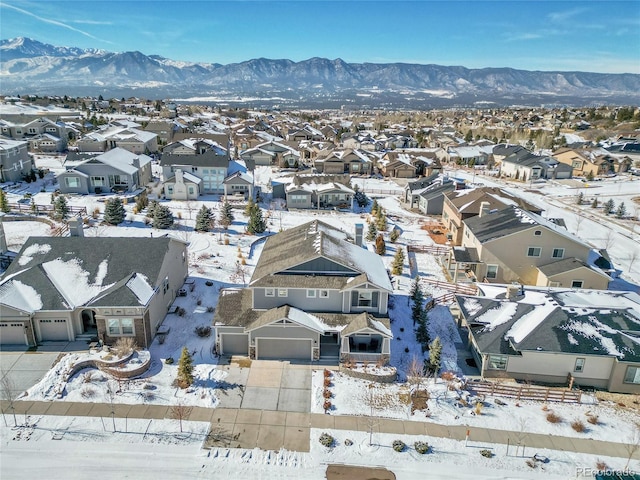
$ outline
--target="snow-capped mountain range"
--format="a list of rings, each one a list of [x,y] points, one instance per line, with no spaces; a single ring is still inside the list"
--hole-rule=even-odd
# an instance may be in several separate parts
[[[640,100],[640,74],[608,74],[581,72],[547,72],[497,68],[469,69],[464,67],[397,63],[384,64],[364,63],[348,63],[340,59],[313,58],[299,62],[261,58],[228,65],[174,61],[160,56],[133,52],[114,53],[103,50],[53,46],[22,37],[0,41],[0,79],[2,83],[2,94],[39,94],[98,95],[118,97],[135,95],[150,98],[176,97],[260,106],[277,103],[289,106],[332,107],[346,104],[361,107],[417,108],[439,106],[496,104],[501,105],[527,104],[531,105],[550,104],[637,104]]]

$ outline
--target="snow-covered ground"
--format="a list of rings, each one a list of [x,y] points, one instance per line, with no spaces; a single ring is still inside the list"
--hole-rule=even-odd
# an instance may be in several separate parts
[[[155,236],[169,234],[189,242],[190,279],[194,280],[194,291],[177,298],[174,305],[185,309],[185,315],[168,314],[163,325],[170,330],[162,344],[158,337],[150,347],[151,369],[140,378],[129,383],[112,401],[125,403],[184,404],[211,407],[218,405],[214,387],[225,375],[217,368],[212,336],[200,339],[194,332],[196,326],[210,325],[221,287],[246,285],[260,255],[262,237],[317,218],[352,234],[355,224],[366,222],[367,213],[265,210],[269,231],[260,237],[244,234],[247,219],[241,209],[234,210],[236,219],[228,231],[229,244],[224,244],[224,232],[200,233],[193,231],[197,211],[203,204],[218,211],[221,205],[217,196],[190,202],[162,201],[172,209],[178,225],[173,231],[156,230],[145,224],[143,214],[134,214],[129,203],[126,222],[117,227],[97,225],[85,228],[85,236]],[[413,478],[429,464],[429,470],[442,478],[495,478],[497,468],[503,478],[526,478],[539,475],[541,469],[531,470],[521,458],[482,459],[476,449],[466,448],[460,442],[428,438],[438,455],[417,456],[414,451],[397,454],[389,446],[392,439],[379,435],[377,448],[368,447],[368,440],[356,432],[334,432],[339,441],[335,448],[327,451],[316,442],[320,432],[312,432],[312,453],[240,451],[217,451],[205,459],[196,444],[187,447],[136,445],[136,452],[148,452],[154,460],[146,465],[166,466],[167,479],[181,476],[171,462],[184,462],[185,471],[200,477],[226,471],[228,478],[274,476],[282,478],[324,478],[324,463],[339,462],[369,465],[393,465],[398,478]],[[472,415],[470,409],[455,406],[454,392],[447,392],[443,380],[434,385],[430,380],[429,419],[423,411],[410,416],[409,408],[399,400],[409,387],[401,383],[379,388],[387,400],[378,403],[374,414],[384,417],[432,421],[445,424],[507,429],[624,442],[640,418],[610,405],[591,403],[579,406],[550,404],[546,406],[562,417],[564,422],[554,425],[546,422],[541,403],[505,400],[507,405],[499,406],[489,397],[481,415]],[[588,199],[599,193],[599,198],[627,202],[629,213],[633,213],[632,198],[640,194],[640,181],[619,182],[611,179],[578,189],[555,182],[534,185],[525,192],[523,186],[508,182],[506,189],[546,208],[545,217],[564,217],[569,230],[598,248],[606,247],[622,274],[621,286],[637,290],[640,280],[640,258],[633,264],[632,253],[640,251],[640,227],[630,221],[606,218],[586,205],[581,206],[585,220],[576,220],[574,199],[581,190]],[[415,340],[408,299],[411,280],[408,258],[402,275],[397,278],[390,316],[393,321],[392,361],[403,381],[412,358],[424,359],[421,347]],[[127,452],[126,445],[132,442],[119,434],[101,435],[89,442],[90,432],[82,442],[85,447],[75,449],[67,456],[69,463],[86,461],[87,452],[100,451],[94,466],[98,470],[112,466],[111,453],[123,456],[122,471],[136,471],[142,479],[153,475],[135,462],[142,461]],[[433,242],[421,227],[426,217],[406,211],[395,196],[383,193],[374,195],[390,217],[389,230],[395,226],[403,232],[396,245],[388,241],[384,264],[390,267],[396,249],[411,243],[429,244]],[[335,373],[332,390],[335,414],[371,414],[371,407],[362,407],[369,392],[368,383]],[[456,345],[461,340],[446,307],[437,307],[430,312],[429,334],[443,340],[443,370],[459,373]],[[61,401],[110,402],[109,381],[102,381],[103,374],[94,370],[90,378],[86,369],[70,379]],[[72,435],[66,435],[60,444],[38,436],[35,428],[28,443],[7,440],[13,433],[2,430],[3,473],[11,458],[36,454],[38,444],[53,457]],[[551,451],[546,473],[563,478],[575,475],[576,464],[595,466],[595,458]],[[49,235],[50,225],[36,222],[4,222],[8,246],[16,252],[29,235]],[[37,203],[50,203],[55,184],[48,178],[7,190],[12,203],[31,192]],[[194,387],[186,391],[174,387],[178,358],[184,345],[194,354],[195,378]],[[415,254],[414,270],[422,279],[445,280],[441,266],[431,254]],[[64,358],[42,381],[28,391],[28,400],[45,400],[53,384],[59,383],[65,363],[72,360]],[[91,196],[69,196],[69,204],[103,211],[104,203]],[[600,423],[579,434],[568,425],[575,419],[585,420],[588,412],[599,416]],[[362,178],[362,187],[372,191],[402,190],[388,181]],[[321,373],[313,373],[313,412],[321,412]],[[58,157],[40,157],[36,164],[55,170],[62,169]],[[273,173],[270,169],[261,169],[256,176],[266,191]],[[38,419],[38,428],[65,429],[62,416],[53,427],[46,418]],[[427,295],[438,296],[444,293],[425,282],[421,284]],[[81,421],[70,418],[68,431],[84,432],[76,425]],[[94,443],[99,438],[114,438],[106,449]],[[496,180],[476,175],[475,181],[493,185]],[[106,432],[110,428],[88,424],[81,427]],[[342,444],[348,434],[355,444],[349,448]],[[621,469],[620,458],[606,463]],[[473,178],[471,174],[456,170],[455,175]],[[463,470],[446,468],[453,462]],[[239,271],[236,264],[242,260],[246,265]],[[167,357],[176,360],[172,365],[166,363]],[[414,440],[406,436],[406,443],[411,446]],[[33,467],[45,469],[37,460]],[[161,427],[172,431],[174,425]],[[611,230],[614,240],[607,240]]]

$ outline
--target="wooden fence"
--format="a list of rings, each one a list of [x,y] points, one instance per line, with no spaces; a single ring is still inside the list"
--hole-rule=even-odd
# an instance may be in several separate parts
[[[514,398],[520,400],[530,400],[546,402],[580,403],[581,399],[581,391],[562,388],[542,387],[526,385],[508,385],[496,382],[480,381],[467,382],[467,389],[477,395]]]
[[[433,255],[448,255],[450,252],[450,247],[446,246],[438,245],[408,245],[407,248],[408,252],[421,253],[429,253]]]
[[[426,278],[421,278],[420,281],[432,285],[437,288],[448,291],[448,292],[459,293],[469,295],[475,295],[477,292],[477,288],[474,284],[456,283],[450,283],[443,281]]]
[[[37,204],[33,205],[29,203],[22,204],[20,203],[9,203],[8,206],[10,210],[10,213],[35,214],[35,215],[42,214],[51,214],[54,210],[54,206],[50,204]],[[71,216],[87,217],[87,211],[86,207],[74,206],[68,206],[69,212]]]

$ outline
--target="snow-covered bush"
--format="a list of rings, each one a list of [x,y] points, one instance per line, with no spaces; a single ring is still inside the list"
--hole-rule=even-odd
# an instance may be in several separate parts
[[[335,441],[334,437],[326,433],[322,433],[319,439],[319,442],[324,446],[330,448],[334,445]]]
[[[429,450],[429,445],[427,442],[417,441],[414,444],[415,451],[421,454],[426,454]]]
[[[479,453],[484,457],[488,458],[492,458],[494,454],[493,453],[491,450],[486,449],[482,449]]]
[[[406,445],[403,441],[399,440],[394,440],[392,444],[393,449],[397,452],[402,452],[405,450],[406,446]]]

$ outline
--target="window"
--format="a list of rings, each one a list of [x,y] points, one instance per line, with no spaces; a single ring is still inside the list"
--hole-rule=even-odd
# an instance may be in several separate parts
[[[552,254],[552,258],[562,259],[564,256],[564,248],[554,248]]]
[[[574,280],[571,284],[571,288],[582,288],[583,286],[583,281],[579,281]]]
[[[275,295],[275,289],[273,288],[266,288],[265,291],[265,297],[274,297]]]
[[[558,282],[550,281],[548,286],[551,287],[561,287],[560,282]]]
[[[173,193],[173,185],[167,185],[167,193],[170,195],[174,194]]]
[[[540,257],[541,255],[541,248],[539,247],[529,247],[527,252],[527,256],[530,257]]]
[[[65,183],[68,188],[79,188],[80,186],[80,182],[78,177],[65,177]]]
[[[287,297],[288,295],[288,290],[285,288],[279,288],[278,291],[278,297]]]
[[[101,187],[105,186],[105,178],[100,176],[92,176],[91,178],[91,182],[93,186],[97,187]]]
[[[584,368],[585,360],[585,358],[577,358],[575,364],[574,368],[574,372],[583,372]]]
[[[329,294],[328,290],[320,290],[319,293],[319,297],[322,298],[328,298]]]
[[[114,336],[125,335],[130,336],[134,335],[134,320],[131,318],[117,318],[115,319],[108,319],[107,324],[108,332],[109,336]]]
[[[499,265],[487,265],[487,269],[486,276],[489,279],[493,279],[497,278],[498,266]]]
[[[168,276],[164,278],[163,283],[163,294],[166,294],[169,289],[169,281]]]
[[[624,379],[624,383],[627,383],[640,384],[640,367],[627,366],[627,370]]]
[[[195,191],[194,192],[194,187],[190,186],[189,185],[188,191],[189,189],[189,194],[192,195],[193,195]]]
[[[506,370],[507,362],[507,357],[499,355],[489,355],[488,360],[488,368],[491,369],[502,370]]]
[[[306,296],[308,297],[306,298],[315,298],[316,296],[316,290],[307,290]]]
[[[538,230],[535,230],[534,233],[535,236],[540,236],[542,235],[542,231]]]

